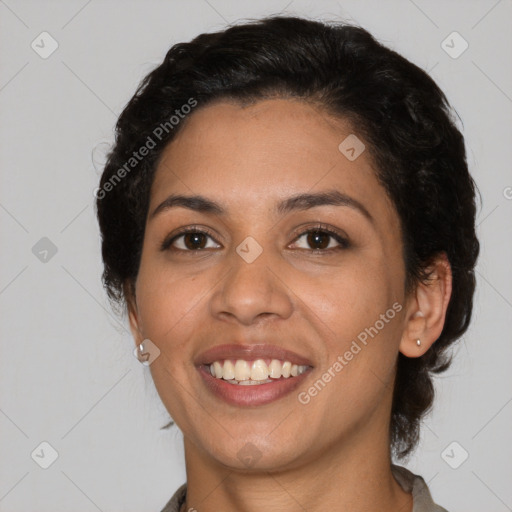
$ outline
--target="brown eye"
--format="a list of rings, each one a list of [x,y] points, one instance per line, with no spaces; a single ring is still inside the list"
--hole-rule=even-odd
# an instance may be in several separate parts
[[[332,236],[326,233],[318,231],[313,231],[308,233],[307,240],[308,244],[314,249],[324,249],[328,247],[330,239]]]
[[[337,233],[327,229],[312,229],[303,233],[296,239],[295,244],[301,249],[322,252],[330,252],[331,250],[346,249],[349,245],[349,241]],[[304,240],[303,243],[299,241]]]
[[[182,235],[184,245],[188,250],[204,249],[206,242],[206,236],[202,233],[189,233]]]
[[[196,229],[189,229],[178,234],[169,239],[164,240],[161,246],[161,250],[167,250],[187,252],[198,252],[202,250],[221,247],[208,232]]]

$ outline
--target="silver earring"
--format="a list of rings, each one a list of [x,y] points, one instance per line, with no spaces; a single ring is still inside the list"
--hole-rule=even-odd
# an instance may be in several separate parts
[[[416,341],[417,346],[419,347],[421,345],[421,341],[422,340],[418,339]]]

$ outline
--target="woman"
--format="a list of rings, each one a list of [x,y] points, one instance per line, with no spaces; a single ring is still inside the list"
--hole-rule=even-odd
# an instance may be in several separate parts
[[[198,36],[191,42],[172,46],[164,60],[143,82],[119,118],[115,144],[110,154],[97,193],[97,209],[102,236],[103,280],[112,302],[126,308],[138,355],[149,365],[160,398],[184,435],[187,481],[166,504],[164,511],[332,510],[425,512],[446,510],[435,504],[423,479],[392,463],[410,453],[418,442],[420,420],[433,403],[432,375],[448,368],[447,348],[467,330],[471,315],[479,243],[475,235],[475,185],[467,170],[463,137],[455,126],[446,98],[427,73],[380,44],[362,28],[277,16]]]

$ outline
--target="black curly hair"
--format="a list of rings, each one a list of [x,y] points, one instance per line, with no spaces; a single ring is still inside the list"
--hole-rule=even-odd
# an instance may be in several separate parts
[[[217,99],[234,101],[245,106],[266,98],[289,98],[312,102],[329,114],[348,121],[365,143],[373,160],[376,174],[395,206],[400,218],[406,274],[405,291],[411,293],[417,283],[428,280],[428,268],[433,259],[444,252],[452,268],[452,292],[442,333],[429,350],[420,358],[398,357],[390,426],[390,446],[395,456],[403,459],[418,443],[420,420],[432,406],[434,394],[431,375],[446,370],[451,360],[445,349],[464,334],[470,323],[475,285],[474,269],[479,252],[479,243],[475,234],[476,186],[468,171],[463,137],[457,127],[452,110],[444,94],[426,72],[375,40],[371,34],[359,27],[286,16],[272,16],[263,19],[247,21],[218,32],[201,34],[188,43],[174,44],[158,67],[145,77],[118,119],[115,142],[109,154],[96,195],[97,213],[102,236],[103,282],[113,306],[125,310],[128,296],[133,292],[140,261],[151,186],[156,166],[164,148],[186,124],[187,115]]]

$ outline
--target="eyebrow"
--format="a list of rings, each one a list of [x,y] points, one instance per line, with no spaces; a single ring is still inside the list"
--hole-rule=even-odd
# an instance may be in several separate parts
[[[364,205],[357,200],[337,190],[316,193],[303,193],[292,196],[278,203],[275,208],[276,213],[280,215],[284,215],[293,211],[302,211],[321,206],[342,206],[349,207],[359,212],[368,220],[374,224],[374,219]],[[150,215],[150,220],[159,214],[174,207],[180,207],[192,210],[197,212],[222,216],[226,214],[226,210],[219,204],[212,200],[200,195],[195,195],[189,196],[178,194],[170,194],[163,202],[158,205]]]

